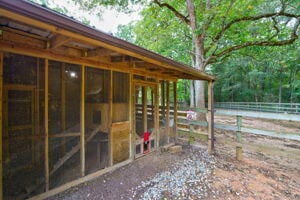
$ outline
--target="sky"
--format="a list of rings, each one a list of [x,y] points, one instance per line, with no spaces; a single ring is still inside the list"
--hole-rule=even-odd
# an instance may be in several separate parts
[[[68,16],[71,16],[79,20],[83,17],[90,21],[90,25],[95,27],[95,28],[104,32],[111,33],[116,33],[118,25],[123,24],[127,24],[131,22],[139,19],[139,15],[138,12],[133,12],[129,14],[121,13],[115,10],[111,9],[103,9],[104,12],[101,13],[101,18],[99,17],[95,14],[90,14],[86,11],[81,10],[79,6],[75,4],[72,0],[48,0],[50,8],[57,7],[63,8],[64,6],[69,11]],[[39,0],[35,1],[39,2]]]

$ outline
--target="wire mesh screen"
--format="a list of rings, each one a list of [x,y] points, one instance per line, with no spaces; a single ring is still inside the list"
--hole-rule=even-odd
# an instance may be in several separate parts
[[[129,91],[129,75],[125,73],[117,72],[113,72],[113,94],[112,123],[113,121],[111,132],[112,136],[113,158],[113,163],[115,164],[128,159],[129,158],[130,140],[130,133],[129,110],[129,96],[130,98]]]
[[[81,96],[80,98],[81,90],[81,66],[65,63],[54,61],[49,61],[49,101],[48,105],[49,113],[49,158],[50,180],[50,188],[54,188],[58,186],[80,177],[80,136],[79,138],[80,130],[80,106]]]
[[[44,191],[44,114],[44,59],[15,54],[4,53],[3,72],[3,98],[3,157],[3,175],[4,199],[22,199],[30,197],[40,193]]]
[[[110,71],[106,70],[96,69],[90,67],[86,67],[85,88],[85,123],[86,153],[86,174],[88,174],[104,168],[109,166],[109,161],[108,144],[109,124],[109,106],[108,99],[109,95]]]

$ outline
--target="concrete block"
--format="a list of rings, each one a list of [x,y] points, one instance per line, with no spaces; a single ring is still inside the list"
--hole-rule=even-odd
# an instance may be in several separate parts
[[[177,153],[182,151],[182,146],[178,145],[177,145],[170,147],[169,150],[170,153]]]

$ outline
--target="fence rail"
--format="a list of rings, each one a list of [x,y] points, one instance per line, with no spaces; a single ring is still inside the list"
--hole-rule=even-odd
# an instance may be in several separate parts
[[[237,132],[241,132],[258,135],[275,137],[283,139],[290,139],[300,141],[300,133],[296,133],[277,131],[267,130],[255,128],[245,127],[242,126],[242,117],[255,118],[278,120],[283,120],[300,122],[300,115],[295,114],[279,113],[272,113],[260,112],[246,111],[232,110],[219,109],[215,110],[215,115],[222,115],[234,116],[238,119],[236,125],[222,124],[215,123],[215,129],[229,130]],[[200,126],[207,127],[207,121],[199,121],[194,118],[197,113],[203,113],[203,109],[198,109],[180,108],[178,111],[177,130],[185,135],[188,134],[193,136],[197,136],[203,138],[203,135],[208,135],[205,133],[199,133],[194,130],[194,126]]]
[[[258,111],[263,112],[285,113],[298,114],[300,114],[300,103],[278,103],[260,102],[216,102],[215,104],[215,108],[227,109],[242,110]]]

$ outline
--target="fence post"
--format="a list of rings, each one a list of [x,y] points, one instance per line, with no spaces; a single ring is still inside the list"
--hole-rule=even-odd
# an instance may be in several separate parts
[[[242,145],[242,137],[241,132],[242,120],[242,116],[237,116],[237,124],[236,139],[236,159],[238,160],[242,160],[242,152],[243,154]]]
[[[213,103],[214,99],[213,88],[213,81],[209,81],[208,84],[208,114],[207,112],[208,116],[208,153],[211,154],[213,153],[214,149],[214,108]]]

